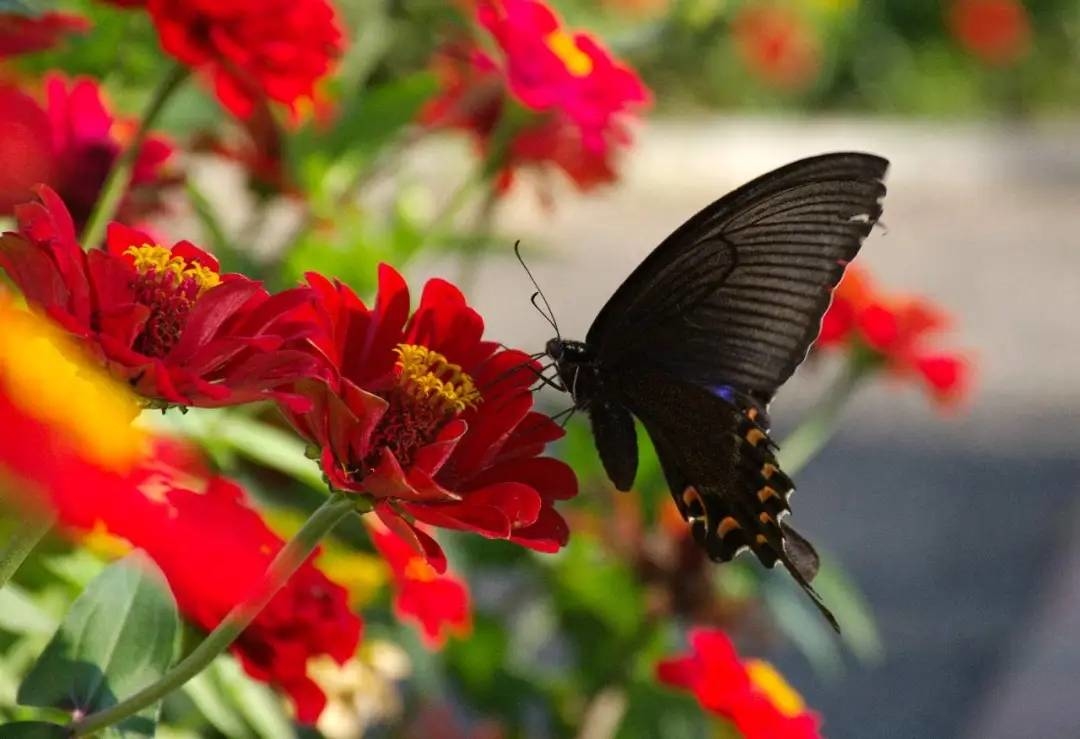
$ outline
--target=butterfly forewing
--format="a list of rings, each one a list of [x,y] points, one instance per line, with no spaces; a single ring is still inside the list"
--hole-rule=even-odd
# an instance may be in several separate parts
[[[702,210],[657,247],[612,296],[591,327],[586,340],[607,367],[640,364],[660,368],[683,380],[707,386],[730,385],[768,400],[801,362],[817,333],[832,290],[880,215],[887,161],[875,156],[851,153],[826,155],[797,162],[756,179]]]

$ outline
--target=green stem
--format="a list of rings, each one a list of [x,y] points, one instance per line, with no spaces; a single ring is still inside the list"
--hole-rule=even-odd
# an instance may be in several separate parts
[[[33,518],[25,522],[16,529],[5,547],[0,552],[0,589],[4,586],[17,571],[26,558],[51,528],[53,519],[47,517]]]
[[[160,81],[139,121],[135,134],[115,162],[103,185],[97,201],[81,235],[81,243],[85,249],[97,248],[104,237],[107,224],[112,220],[129,186],[137,160],[149,131],[172,95],[188,75],[188,68],[178,63],[173,65]]]
[[[233,608],[225,618],[202,642],[158,681],[115,705],[72,722],[69,726],[70,736],[76,737],[89,735],[117,723],[159,700],[185,683],[203,670],[237,638],[307,558],[322,538],[328,533],[356,507],[353,497],[337,493],[326,500],[311,516],[271,563],[259,590],[246,600]]]
[[[795,475],[811,460],[816,457],[835,434],[839,426],[837,422],[843,409],[861,383],[872,374],[875,368],[874,364],[857,356],[850,359],[842,374],[824,395],[822,401],[806,415],[797,428],[780,443],[780,462],[787,475]]]

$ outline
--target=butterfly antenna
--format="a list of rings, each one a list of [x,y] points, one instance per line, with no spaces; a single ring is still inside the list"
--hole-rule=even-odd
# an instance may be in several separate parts
[[[515,242],[514,249],[515,254],[519,262],[525,271],[536,290],[530,298],[530,301],[537,310],[552,326],[556,333],[556,337],[561,339],[561,335],[551,307],[535,278],[524,261],[520,251],[520,240]],[[542,299],[546,311],[540,307],[537,301],[538,296],[541,301]]]

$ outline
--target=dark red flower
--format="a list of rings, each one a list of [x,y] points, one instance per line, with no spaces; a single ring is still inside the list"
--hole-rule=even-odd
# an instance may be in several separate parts
[[[108,174],[125,143],[125,124],[115,119],[106,106],[98,82],[88,78],[69,80],[57,74],[48,74],[44,82],[44,105],[15,85],[0,85],[0,213],[11,214],[14,206],[31,198],[34,186],[41,182],[59,192],[80,229],[87,220]],[[137,160],[128,192],[121,204],[118,218],[134,221],[160,209],[162,189],[178,180],[165,169],[173,154],[173,146],[164,138],[153,134],[144,143]]]
[[[539,456],[546,443],[562,436],[562,430],[545,415],[531,411],[532,395],[528,390],[537,370],[535,362],[518,350],[499,350],[497,343],[482,340],[483,321],[455,287],[440,279],[427,282],[417,311],[410,317],[409,291],[400,275],[384,264],[379,269],[379,291],[373,308],[368,308],[348,287],[313,274],[307,278],[320,297],[314,320],[321,325],[313,341],[335,374],[330,382],[304,381],[294,388],[313,403],[309,413],[285,412],[301,435],[321,448],[322,466],[332,488],[369,495],[380,518],[416,551],[424,553],[440,573],[446,566],[439,544],[411,522],[477,532],[488,537],[506,539],[548,553],[565,545],[568,531],[553,502],[575,496],[578,487],[573,473],[562,461]]]
[[[438,574],[423,556],[418,554],[411,546],[389,530],[379,525],[372,525],[369,529],[373,543],[390,568],[396,589],[394,608],[399,618],[416,620],[425,642],[430,647],[437,648],[442,646],[449,635],[467,636],[471,630],[471,615],[469,593],[464,582],[448,573]]]
[[[343,48],[343,39],[334,8],[328,0],[143,0],[108,0],[116,4],[129,6],[142,5],[151,15],[164,49],[181,62],[210,76],[218,98],[224,107],[242,119],[251,115],[262,97],[287,105],[295,115],[301,105],[314,99],[317,84],[330,73]]]
[[[950,7],[948,20],[953,33],[965,49],[987,64],[1004,66],[1014,63],[1025,55],[1030,48],[1031,26],[1028,11],[1019,0],[958,0]]]
[[[456,128],[472,133],[484,155],[499,157],[501,188],[508,187],[516,168],[549,164],[562,169],[582,190],[615,178],[612,160],[616,149],[631,142],[625,119],[649,104],[649,93],[634,71],[614,59],[591,35],[565,31],[560,20],[546,4],[533,0],[503,0],[477,3],[477,20],[490,34],[500,49],[497,57],[475,48],[451,47],[437,59],[436,68],[443,82],[443,92],[426,107],[421,119],[430,126]],[[508,122],[512,105],[529,111],[520,121]]]
[[[819,739],[819,718],[807,710],[801,698],[772,666],[759,660],[741,661],[728,637],[718,629],[694,629],[690,634],[691,654],[664,660],[657,665],[657,679],[661,682],[693,693],[704,709],[730,720],[745,739]]]
[[[77,242],[71,217],[55,192],[41,187],[38,200],[15,208],[20,230],[0,236],[0,265],[33,306],[42,310],[83,343],[108,371],[155,405],[219,407],[271,397],[305,407],[303,400],[279,391],[282,385],[320,372],[320,364],[306,352],[281,348],[288,342],[298,343],[312,327],[292,319],[295,312],[315,297],[311,290],[299,288],[271,295],[260,284],[238,274],[219,274],[217,260],[186,241],[165,248],[143,233],[114,223],[109,228],[106,248],[83,251]]]
[[[30,15],[14,12],[0,12],[0,59],[46,49],[54,46],[64,37],[73,33],[82,33],[90,29],[90,23],[84,18],[64,13],[48,12],[37,15]]]
[[[782,89],[797,90],[806,88],[818,77],[821,64],[820,42],[813,30],[794,10],[781,6],[748,4],[742,7],[733,21],[732,28],[736,49],[746,65],[768,83]]]
[[[832,303],[823,320],[821,332],[815,344],[817,350],[842,349],[869,354],[898,376],[919,378],[926,384],[933,397],[943,405],[949,405],[962,399],[969,389],[971,378],[971,365],[958,355],[942,353],[927,347],[927,337],[944,329],[948,324],[947,318],[937,307],[922,299],[891,296],[879,291],[865,271],[855,267],[849,267],[834,294]]]

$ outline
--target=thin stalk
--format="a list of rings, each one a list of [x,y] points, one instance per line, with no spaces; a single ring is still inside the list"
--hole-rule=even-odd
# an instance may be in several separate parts
[[[875,365],[857,356],[850,359],[842,373],[824,395],[820,403],[807,414],[796,428],[780,444],[780,461],[785,472],[789,475],[795,475],[811,460],[818,455],[839,429],[838,419],[842,411],[861,383],[873,373]]]
[[[185,683],[203,670],[237,638],[306,559],[322,538],[356,508],[354,498],[338,493],[328,498],[311,516],[271,563],[259,590],[246,600],[233,608],[225,618],[197,647],[156,682],[117,704],[73,722],[68,727],[72,737],[86,736],[117,723],[159,700]]]
[[[52,524],[52,519],[46,516],[32,518],[19,527],[12,533],[11,538],[0,552],[0,589],[4,586],[17,571],[26,558],[51,528]]]
[[[87,249],[98,247],[104,236],[107,224],[113,219],[127,190],[133,175],[135,165],[149,131],[156,121],[165,105],[188,75],[188,68],[176,62],[169,70],[159,83],[138,123],[135,133],[112,167],[102,187],[101,192],[81,235],[81,244]]]

